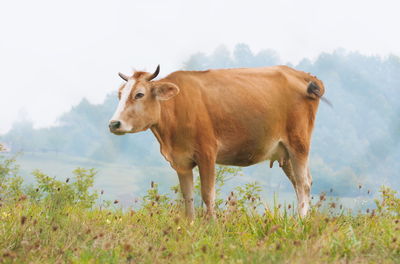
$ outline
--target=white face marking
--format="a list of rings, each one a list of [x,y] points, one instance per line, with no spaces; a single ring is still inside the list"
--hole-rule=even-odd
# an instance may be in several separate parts
[[[130,95],[132,90],[135,83],[135,80],[130,79],[125,85],[121,92],[121,97],[117,108],[116,111],[111,119],[112,120],[117,121],[121,121],[122,125],[123,124],[122,120],[120,120],[121,113],[125,110],[126,104],[127,101]]]

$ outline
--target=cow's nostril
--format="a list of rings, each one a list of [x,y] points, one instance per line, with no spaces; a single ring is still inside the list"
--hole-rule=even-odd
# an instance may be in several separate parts
[[[119,121],[110,121],[109,126],[110,129],[112,130],[116,130],[116,129],[120,128],[121,124],[121,122]]]

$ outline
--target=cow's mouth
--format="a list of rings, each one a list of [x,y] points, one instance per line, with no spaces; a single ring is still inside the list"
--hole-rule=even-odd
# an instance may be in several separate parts
[[[110,132],[113,133],[115,135],[122,136],[120,135],[125,135],[126,133],[126,132],[112,131]]]

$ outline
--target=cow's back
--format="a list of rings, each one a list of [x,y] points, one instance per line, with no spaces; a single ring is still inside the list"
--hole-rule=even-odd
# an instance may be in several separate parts
[[[307,95],[307,83],[313,79],[312,75],[284,66],[275,66],[275,67],[241,69],[225,69],[194,72],[188,71],[178,71],[164,78],[178,85],[181,93],[173,99],[177,109],[182,109],[182,113],[177,113],[177,125],[189,126],[190,133],[194,144],[210,145],[218,148],[218,154],[217,161],[222,164],[237,165],[250,165],[269,158],[273,155],[279,141],[289,141],[288,132],[295,133],[303,133],[309,140],[319,100],[311,100]]]

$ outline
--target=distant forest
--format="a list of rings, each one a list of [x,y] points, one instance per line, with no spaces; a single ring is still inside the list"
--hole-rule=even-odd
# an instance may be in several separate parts
[[[266,49],[254,54],[247,44],[238,44],[232,52],[224,46],[218,47],[212,54],[196,53],[183,63],[183,69],[192,70],[203,70],[211,68],[256,67],[283,64],[311,73],[323,81],[326,88],[326,98],[332,102],[333,108],[321,102],[312,141],[311,162],[312,173],[315,180],[314,192],[335,188],[339,195],[352,195],[354,186],[360,183],[371,189],[384,184],[400,190],[400,82],[400,58],[392,55],[386,57],[366,56],[356,52],[350,52],[340,49],[332,53],[322,53],[315,60],[304,59],[296,65],[283,62],[275,51]],[[136,135],[116,136],[109,133],[107,125],[117,103],[117,97],[114,93],[108,95],[102,104],[95,105],[85,99],[59,118],[59,125],[47,128],[35,129],[29,120],[18,120],[7,134],[0,136],[0,142],[5,142],[13,151],[46,152],[62,153],[74,156],[86,157],[95,160],[127,164],[160,166],[165,165],[161,158],[158,144],[150,133],[141,133]]]

